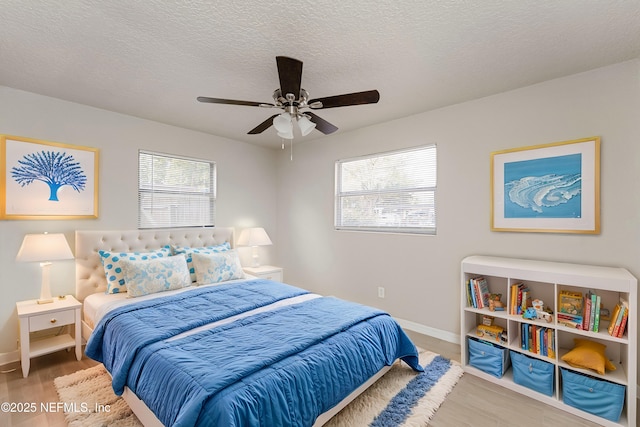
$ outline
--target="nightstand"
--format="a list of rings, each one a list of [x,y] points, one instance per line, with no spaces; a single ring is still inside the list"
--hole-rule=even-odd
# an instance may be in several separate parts
[[[38,304],[36,300],[23,301],[16,304],[20,327],[21,364],[24,379],[28,376],[31,358],[65,349],[68,349],[75,346],[75,354],[78,361],[82,359],[81,338],[81,304],[71,294],[61,298],[54,298],[54,303]],[[66,325],[73,325],[73,334],[66,334],[40,339],[31,339],[30,332],[34,332],[53,328],[57,328]]]
[[[263,265],[258,267],[243,267],[244,272],[251,275],[261,278],[266,279],[282,282],[283,280],[283,268],[267,265]]]

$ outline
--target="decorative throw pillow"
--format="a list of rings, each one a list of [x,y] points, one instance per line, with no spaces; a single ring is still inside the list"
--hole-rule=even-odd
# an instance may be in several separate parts
[[[603,376],[606,370],[615,370],[616,366],[608,360],[605,354],[606,345],[596,342],[584,339],[579,339],[574,339],[575,347],[563,356],[561,359],[570,365],[574,367],[594,370]]]
[[[104,269],[107,281],[107,288],[106,293],[109,294],[127,292],[127,289],[122,269],[122,260],[143,260],[167,257],[171,255],[171,247],[168,245],[157,250],[149,252],[113,252],[101,250],[99,253]]]
[[[153,259],[141,260],[126,260],[122,261],[124,277],[128,292],[130,296],[134,297],[181,288],[192,285],[184,253],[179,255]]]
[[[241,279],[245,277],[237,252],[234,250],[228,250],[223,252],[207,254],[201,253],[193,253],[193,262],[198,285],[206,284],[217,283],[234,279]]]
[[[187,263],[191,277],[192,282],[195,282],[197,280],[193,263],[192,257],[194,253],[206,254],[210,254],[223,252],[231,249],[229,242],[221,243],[223,244],[201,247],[194,247],[172,246],[173,254],[185,254]]]

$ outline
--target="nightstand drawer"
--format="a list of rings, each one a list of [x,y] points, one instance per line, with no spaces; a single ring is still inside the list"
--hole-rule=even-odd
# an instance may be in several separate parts
[[[258,277],[270,280],[281,282],[283,281],[283,275],[281,271],[276,271],[278,272],[264,273],[260,274]]]
[[[32,332],[64,325],[73,324],[75,321],[75,310],[65,310],[67,311],[62,311],[37,315],[29,317],[29,331]]]

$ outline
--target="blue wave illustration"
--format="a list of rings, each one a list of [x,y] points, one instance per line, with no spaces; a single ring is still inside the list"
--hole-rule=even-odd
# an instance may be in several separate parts
[[[538,214],[542,214],[547,210],[553,210],[572,201],[572,199],[579,198],[581,191],[581,173],[563,175],[549,174],[542,176],[528,176],[512,181],[505,183],[505,191],[508,195],[508,200],[517,205],[525,209],[530,210]],[[576,212],[572,209],[571,213],[565,213],[560,216],[580,217],[580,211]],[[531,212],[529,215],[517,215],[520,216],[538,216]]]

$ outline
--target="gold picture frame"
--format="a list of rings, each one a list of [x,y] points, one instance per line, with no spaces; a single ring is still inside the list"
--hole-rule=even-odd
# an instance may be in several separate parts
[[[95,148],[79,146],[8,135],[0,135],[0,219],[33,220],[52,219],[81,219],[98,217],[98,194],[99,150]]]
[[[491,231],[500,231],[596,234],[600,234],[600,136],[499,151],[491,153]]]

